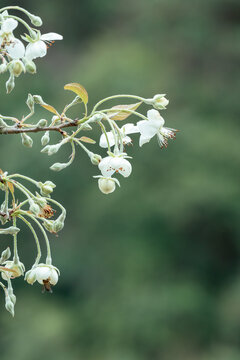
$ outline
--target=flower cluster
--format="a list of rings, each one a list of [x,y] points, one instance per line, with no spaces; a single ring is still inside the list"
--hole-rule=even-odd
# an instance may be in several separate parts
[[[52,291],[50,287],[57,284],[59,275],[59,270],[52,265],[52,259],[50,245],[47,232],[57,234],[64,226],[64,222],[66,215],[64,207],[55,200],[50,197],[56,185],[50,181],[40,182],[20,174],[9,175],[0,171],[0,190],[5,193],[5,198],[0,208],[0,221],[2,225],[12,222],[12,226],[7,227],[0,229],[0,235],[9,235],[13,236],[13,257],[10,261],[11,251],[9,247],[2,252],[0,260],[0,271],[3,280],[7,282],[6,286],[2,281],[0,284],[5,293],[5,308],[14,316],[14,308],[16,301],[16,297],[13,293],[12,280],[25,274],[25,279],[30,285],[36,281],[43,285],[43,291]],[[20,228],[16,226],[19,221],[25,224],[31,231],[36,244],[37,252],[37,256],[31,269],[25,273],[25,268],[24,263],[20,261],[18,253],[18,239]],[[42,235],[46,245],[47,254],[45,263],[39,263],[42,255],[39,238],[35,230],[34,225],[38,227]],[[37,192],[34,194],[24,185],[18,179],[24,180],[34,184],[40,193]],[[58,217],[53,221],[52,218],[56,211],[52,208],[50,204],[56,205],[61,211]],[[15,195],[16,191],[20,192],[26,198],[18,203]]]
[[[36,72],[36,66],[33,60],[46,55],[48,46],[57,40],[62,40],[62,36],[56,33],[49,33],[42,35],[40,31],[32,27],[24,20],[20,17],[9,14],[7,9],[14,10],[19,10],[27,16],[33,25],[38,27],[42,25],[42,21],[40,17],[36,16],[21,8],[16,6],[10,6],[1,10],[0,11],[0,57],[2,62],[0,66],[0,73],[3,73],[9,70],[10,76],[6,84],[7,93],[10,93],[13,89],[15,85],[15,77],[19,77],[22,73],[26,72],[33,74]],[[22,40],[15,38],[14,31],[18,26],[20,22],[24,26],[28,33],[20,36]],[[23,39],[26,43],[26,45],[22,42]]]
[[[116,95],[105,98],[97,102],[89,112],[88,107],[88,94],[85,88],[76,82],[65,85],[64,89],[71,91],[75,94],[75,98],[60,111],[44,101],[40,95],[33,95],[29,94],[26,103],[29,111],[27,115],[16,117],[0,115],[0,134],[19,134],[23,145],[28,148],[32,148],[33,144],[31,133],[42,132],[41,140],[42,148],[41,152],[50,156],[56,155],[63,146],[70,146],[71,150],[70,157],[67,162],[57,162],[51,165],[50,169],[54,171],[60,171],[71,165],[75,157],[76,147],[80,147],[87,155],[91,163],[99,168],[100,174],[93,177],[98,179],[98,187],[103,194],[109,194],[115,191],[116,185],[120,186],[120,181],[116,178],[118,174],[126,179],[132,172],[131,157],[127,153],[127,146],[133,144],[132,136],[137,136],[140,148],[156,136],[161,149],[167,147],[169,139],[175,139],[177,130],[165,126],[165,121],[160,112],[166,109],[169,101],[164,94],[157,94],[150,98],[145,98],[135,95]],[[4,194],[4,200],[0,207],[0,222],[3,226],[10,222],[10,226],[0,229],[0,234],[13,236],[13,258],[9,247],[2,252],[0,259],[0,270],[2,278],[6,284],[0,281],[0,285],[5,292],[5,307],[13,316],[16,299],[12,286],[12,280],[25,274],[25,280],[30,284],[37,282],[43,285],[43,291],[51,292],[51,287],[58,282],[60,272],[52,263],[51,251],[47,232],[56,234],[63,229],[66,215],[65,208],[50,197],[56,185],[49,180],[44,182],[40,182],[26,176],[18,174],[9,175],[0,170],[0,189]],[[15,78],[27,71],[32,74],[36,72],[35,59],[46,56],[48,47],[56,40],[61,40],[62,36],[56,33],[50,33],[42,35],[40,31],[32,27],[22,18],[9,14],[9,10],[22,11],[36,28],[42,25],[42,19],[17,6],[8,6],[0,10],[0,74],[9,71],[10,77],[6,83],[7,93],[11,92],[15,85]],[[20,230],[16,222],[21,222],[28,226],[36,243],[37,255],[32,268],[25,273],[24,263],[20,261],[18,253],[18,238]],[[49,119],[38,119],[35,124],[30,121],[39,105],[52,115]],[[72,119],[68,112],[72,107],[79,104],[84,107],[84,115],[79,118]],[[46,261],[40,263],[42,255],[39,239],[34,226],[39,228],[46,245]],[[91,131],[94,125],[102,132],[97,141],[85,135],[86,131]],[[117,105],[112,107],[104,106],[109,101],[122,99],[123,97],[134,103]],[[21,40],[15,37],[14,32],[20,22],[25,27],[28,33],[21,36]],[[53,131],[57,132],[61,138],[58,143],[50,144],[50,135]],[[91,151],[88,147],[98,143],[101,150],[107,150],[103,156],[96,151]],[[18,179],[29,182],[37,187],[37,192],[34,193]],[[151,107],[146,114],[138,111],[142,103]],[[119,126],[119,121],[124,121],[132,115],[132,122]],[[25,199],[18,202],[16,196],[18,190]],[[60,214],[53,220],[56,211],[52,205],[61,210]]]

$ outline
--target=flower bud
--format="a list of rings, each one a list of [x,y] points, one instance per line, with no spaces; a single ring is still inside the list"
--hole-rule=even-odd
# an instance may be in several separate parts
[[[58,143],[60,144],[49,145],[45,146],[41,151],[42,153],[46,153],[50,156],[58,152],[58,151],[62,145],[62,143]]]
[[[103,115],[101,114],[95,114],[90,118],[89,119],[87,122],[88,123],[101,121],[103,119]]]
[[[6,310],[10,312],[10,313],[14,318],[14,305],[9,295],[7,294],[6,293],[5,300],[5,306]]]
[[[25,67],[22,61],[20,60],[14,60],[11,62],[11,66],[10,68],[12,73],[15,77],[19,77],[24,70],[25,73]]]
[[[33,74],[35,74],[37,70],[36,67],[35,63],[31,60],[26,58],[23,58],[24,66],[25,64],[25,69],[28,73]]]
[[[20,229],[14,226],[10,226],[10,227],[4,229],[0,229],[0,234],[6,235],[8,234],[12,235],[16,235],[20,230]]]
[[[49,181],[47,181],[44,183],[39,182],[38,185],[37,185],[40,190],[41,195],[45,196],[49,196],[53,191],[53,190],[56,186],[53,182]]]
[[[57,171],[57,172],[62,170],[65,169],[68,165],[69,167],[69,163],[54,163],[50,168],[51,170],[56,171]]]
[[[49,142],[50,140],[49,131],[46,131],[43,136],[42,135],[41,142],[42,146],[46,146]]]
[[[36,104],[45,105],[45,103],[40,95],[33,95],[33,99]]]
[[[58,117],[60,116],[54,115],[51,120],[51,123],[55,125],[57,125],[61,124],[61,119]]]
[[[0,264],[1,264],[10,258],[11,254],[10,248],[9,247],[7,248],[2,252],[0,260]]]
[[[32,269],[27,272],[26,272],[24,280],[26,280],[29,284],[33,285],[33,284],[36,280],[36,273],[35,268],[32,268]]]
[[[47,120],[46,119],[42,119],[38,121],[40,122],[37,123],[37,125],[38,128],[42,128],[46,126],[47,126]]]
[[[22,143],[23,145],[29,148],[31,148],[33,144],[33,141],[30,136],[29,136],[25,133],[21,133]]]
[[[29,208],[30,212],[37,216],[38,216],[40,212],[40,208],[33,200],[29,200],[29,204],[30,206]]]
[[[6,86],[7,94],[8,94],[13,90],[15,86],[14,76],[15,75],[11,74],[7,82],[6,81]]]
[[[28,97],[26,103],[28,107],[31,111],[32,113],[34,110],[34,100],[32,95],[30,94],[28,94]]]
[[[102,193],[107,194],[111,193],[115,190],[116,186],[114,179],[101,177],[100,179],[99,177],[98,184],[99,188]]]
[[[62,230],[64,226],[64,221],[66,217],[66,211],[65,211],[54,221],[52,230],[56,233]]]
[[[35,202],[41,207],[39,208],[44,208],[47,204],[47,200],[45,199],[46,198],[41,196],[36,192]]]
[[[38,16],[32,15],[34,14],[29,14],[29,16],[30,20],[33,25],[38,27],[42,26],[43,23],[41,18]]]
[[[48,220],[44,219],[43,225],[47,231],[52,232],[53,232],[53,227],[54,221],[52,220]]]
[[[91,157],[90,158],[91,161],[93,165],[99,165],[100,161],[101,163],[102,157],[100,155],[92,153]]]

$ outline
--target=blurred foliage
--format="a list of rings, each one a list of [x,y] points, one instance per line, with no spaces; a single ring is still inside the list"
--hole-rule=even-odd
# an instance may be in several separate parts
[[[238,360],[240,356],[240,266],[239,219],[240,211],[239,194],[239,98],[239,68],[240,6],[238,1],[208,0],[197,1],[177,0],[80,1],[36,2],[27,0],[16,2],[44,18],[45,31],[55,31],[64,35],[64,40],[49,49],[47,59],[38,60],[38,74],[34,76],[27,75],[18,79],[13,95],[4,95],[4,80],[0,83],[1,99],[1,113],[19,116],[28,110],[23,105],[28,93],[41,94],[46,101],[61,109],[71,95],[62,89],[65,83],[81,82],[90,93],[90,106],[104,96],[120,93],[134,93],[148,97],[165,91],[171,103],[163,115],[168,126],[180,129],[176,142],[171,142],[167,150],[160,150],[155,140],[138,150],[137,140],[128,153],[133,156],[133,173],[129,179],[121,179],[122,187],[110,196],[102,196],[92,176],[98,173],[83,153],[78,152],[74,165],[58,174],[52,173],[48,168],[60,155],[52,159],[40,153],[40,137],[34,136],[35,145],[32,151],[22,148],[19,136],[1,138],[1,168],[10,172],[21,172],[41,180],[52,179],[57,185],[55,195],[68,209],[67,225],[58,238],[52,238],[55,265],[61,268],[60,281],[51,296],[42,295],[39,286],[31,287],[16,279],[17,313],[13,321],[2,308],[0,320],[1,328],[1,359],[36,360],[46,357],[51,359],[122,360]],[[22,234],[20,256],[29,267],[34,246],[28,231]],[[2,238],[2,246],[6,247],[10,239]],[[68,154],[61,153],[62,158],[67,158]],[[10,2],[2,0],[2,6]]]

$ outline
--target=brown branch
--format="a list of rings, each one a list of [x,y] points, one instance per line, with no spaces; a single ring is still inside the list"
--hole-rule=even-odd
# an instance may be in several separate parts
[[[60,124],[59,126],[39,127],[30,127],[28,128],[24,127],[0,128],[0,135],[18,134],[23,133],[34,133],[38,132],[55,131],[62,133],[62,129],[64,128],[78,126],[78,121],[80,120],[76,119],[72,121],[67,123]]]

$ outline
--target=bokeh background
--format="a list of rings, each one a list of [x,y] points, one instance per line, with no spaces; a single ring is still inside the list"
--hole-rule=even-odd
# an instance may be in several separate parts
[[[63,90],[64,83],[78,82],[84,85],[90,94],[90,106],[105,96],[120,93],[132,93],[149,98],[157,93],[166,93],[171,102],[163,115],[168,126],[181,130],[175,142],[171,141],[167,150],[161,150],[155,140],[139,149],[137,137],[128,152],[133,156],[133,172],[130,178],[121,180],[122,187],[107,197],[101,194],[92,176],[99,173],[80,149],[72,166],[57,174],[50,171],[48,166],[57,161],[66,161],[68,148],[51,158],[40,152],[40,136],[34,136],[34,149],[30,150],[23,147],[19,136],[1,136],[1,168],[10,172],[19,172],[40,180],[50,179],[57,184],[55,198],[60,200],[68,210],[66,225],[58,238],[51,237],[55,265],[61,269],[60,280],[52,295],[41,293],[40,285],[31,287],[20,279],[14,280],[17,297],[16,314],[14,321],[4,309],[4,296],[1,297],[0,332],[1,359],[36,360],[44,358],[58,360],[240,360],[240,308],[239,175],[239,73],[240,3],[236,0],[142,0],[34,1],[26,0],[12,3],[24,6],[44,19],[44,32],[55,31],[64,35],[64,41],[58,42],[50,49],[46,58],[37,60],[38,74],[19,77],[12,95],[5,95],[5,77],[1,76],[1,113],[20,117],[28,111],[24,103],[29,93],[42,95],[45,101],[60,109],[71,99],[71,94]],[[28,229],[19,237],[21,260],[30,268],[35,254],[34,244]],[[10,236],[1,239],[2,250],[9,244]],[[35,116],[36,121],[49,113],[40,113]],[[2,1],[1,6],[9,5],[9,1]],[[95,132],[93,136],[97,141],[99,133]]]

